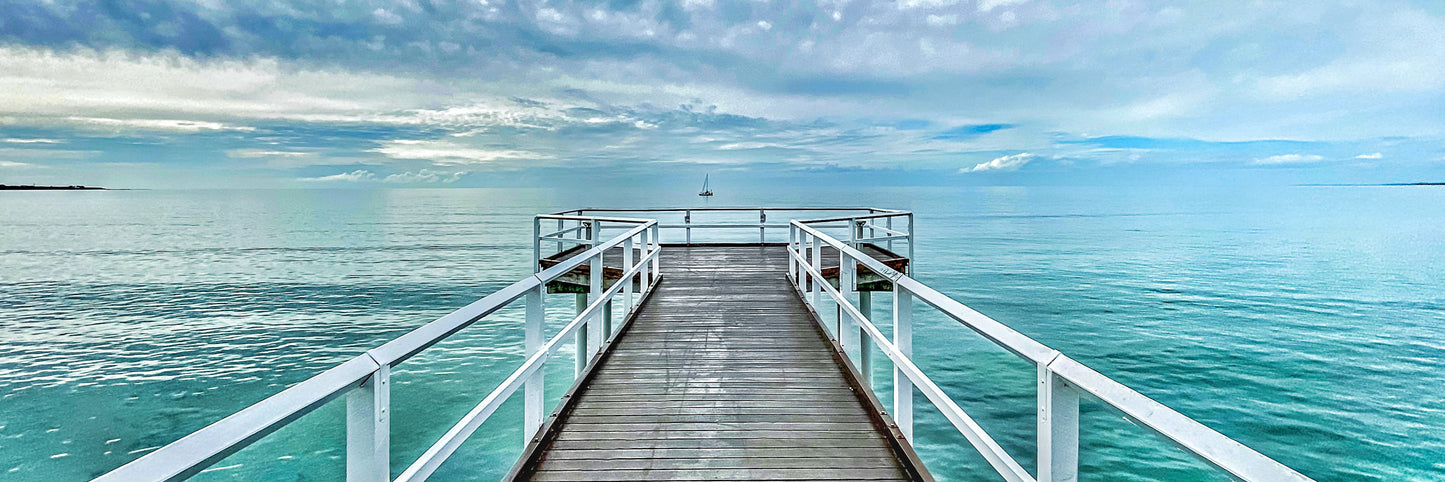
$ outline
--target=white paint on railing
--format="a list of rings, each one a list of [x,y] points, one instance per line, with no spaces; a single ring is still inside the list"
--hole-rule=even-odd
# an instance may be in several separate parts
[[[893,282],[895,297],[895,340],[900,339],[899,329],[911,315],[898,312],[905,305],[911,311],[911,302],[901,298],[917,298],[999,346],[1037,365],[1039,372],[1038,444],[1039,480],[1077,480],[1078,460],[1078,404],[1080,392],[1086,393],[1203,460],[1233,476],[1248,481],[1311,480],[1296,471],[1173,410],[948,297],[808,225],[809,221],[792,221],[797,236],[824,242]],[[849,305],[843,293],[827,285],[826,290],[840,305],[840,311],[852,316],[866,334],[895,364],[895,388],[903,377],[909,379],[960,430],[1000,474],[1011,480],[1034,480],[913,364],[910,357],[883,336],[864,313]],[[810,262],[801,249],[790,249],[790,254],[799,264],[799,270],[819,276],[817,257]],[[895,392],[895,411],[903,406],[898,400],[912,396]],[[913,242],[910,238],[909,272],[915,264],[911,256]],[[804,288],[801,277],[794,278],[800,293]],[[911,412],[901,418],[912,420],[912,416]],[[909,232],[913,236],[911,212]]]

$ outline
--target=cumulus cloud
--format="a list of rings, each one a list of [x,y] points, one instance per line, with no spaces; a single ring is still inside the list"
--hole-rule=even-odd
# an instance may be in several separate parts
[[[310,182],[334,183],[337,182],[362,182],[373,181],[377,178],[375,174],[368,170],[357,170],[349,172],[319,177],[300,178],[299,181]]]
[[[1355,157],[1356,159],[1371,160],[1383,159],[1383,154],[1379,152],[1372,153],[1362,154]]]
[[[452,183],[460,180],[467,172],[439,172],[426,169],[422,169],[415,172],[407,172],[389,175],[383,178],[383,182],[403,184],[434,183]]]
[[[405,172],[392,174],[382,177],[369,170],[360,169],[354,171],[319,177],[303,178],[298,179],[305,182],[336,183],[369,183],[376,182],[398,184],[449,184],[460,180],[467,172],[442,172],[424,169],[413,172]]]
[[[1038,157],[1033,154],[1025,152],[1016,154],[999,157],[987,162],[978,164],[970,168],[959,169],[961,173],[993,171],[1013,171],[1018,169]]]
[[[399,159],[427,160],[439,165],[462,165],[491,164],[499,161],[525,159],[547,159],[551,156],[521,150],[481,148],[444,140],[392,140],[373,150],[392,158]]]
[[[1258,165],[1274,165],[1297,164],[1305,164],[1318,162],[1324,159],[1322,156],[1309,154],[1285,154],[1281,155],[1276,155],[1258,159],[1253,162]]]

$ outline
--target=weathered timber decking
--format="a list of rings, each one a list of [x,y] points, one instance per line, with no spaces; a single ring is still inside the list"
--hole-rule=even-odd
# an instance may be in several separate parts
[[[515,473],[522,480],[915,480],[929,477],[905,446],[894,439],[870,396],[855,391],[856,381],[838,357],[786,280],[787,258],[782,246],[720,247],[666,247],[662,253],[663,281],[601,362],[575,391],[543,438],[523,456]]]

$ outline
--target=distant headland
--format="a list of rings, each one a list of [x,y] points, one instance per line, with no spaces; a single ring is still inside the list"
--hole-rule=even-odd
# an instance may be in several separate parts
[[[26,185],[10,185],[0,184],[0,190],[108,190],[103,187],[77,185],[65,186],[48,186]]]

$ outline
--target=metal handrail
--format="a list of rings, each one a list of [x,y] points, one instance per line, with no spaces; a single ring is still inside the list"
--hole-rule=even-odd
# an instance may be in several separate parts
[[[1125,386],[883,264],[851,246],[808,225],[808,221],[793,221],[790,236],[790,277],[807,304],[817,312],[820,292],[826,292],[837,304],[839,312],[833,341],[845,349],[854,324],[858,327],[860,362],[865,378],[872,373],[868,359],[872,340],[894,364],[895,419],[906,438],[912,439],[911,389],[915,384],[1006,479],[1020,481],[1077,480],[1078,452],[1078,396],[1086,393],[1213,466],[1246,481],[1312,480],[1304,475],[1136,391]],[[911,305],[915,297],[1003,348],[1035,364],[1038,371],[1038,478],[1031,476],[911,362]],[[852,301],[858,263],[893,282],[894,303],[894,338],[889,340]],[[834,288],[821,276],[819,251],[824,244],[837,249],[840,257],[839,288]],[[851,321],[844,327],[844,314]]]
[[[891,224],[893,218],[908,217],[911,232],[911,212],[871,207],[801,207],[783,208],[761,207],[705,207],[700,208],[647,208],[635,209],[613,208],[587,208],[562,211],[549,215],[547,219],[569,220],[583,222],[592,219],[605,219],[589,217],[588,213],[684,213],[683,223],[660,224],[660,228],[668,230],[682,230],[684,234],[684,244],[693,245],[692,229],[746,229],[755,228],[759,230],[758,243],[764,245],[767,241],[767,228],[776,229],[789,227],[786,223],[767,223],[767,213],[806,212],[859,212],[854,215],[819,218],[805,221],[815,226],[827,223],[848,222],[846,226],[852,228],[860,221],[885,219]],[[692,218],[694,212],[705,213],[733,212],[738,213],[756,213],[760,216],[757,222],[740,222],[733,220],[711,223],[695,223]],[[912,240],[911,234],[888,237],[873,237],[872,240],[885,242],[904,239]],[[891,226],[874,226],[870,224],[865,229],[891,229]],[[577,228],[563,229],[559,223],[557,235]],[[556,242],[561,240],[549,237],[545,241]]]
[[[423,478],[433,470],[518,387],[526,384],[524,435],[528,440],[541,425],[543,406],[541,367],[567,336],[575,336],[579,352],[577,373],[581,373],[612,330],[599,320],[599,311],[608,313],[619,292],[625,293],[623,315],[635,309],[630,277],[643,275],[639,300],[646,295],[660,278],[657,269],[661,244],[656,242],[657,222],[644,219],[596,218],[605,221],[633,223],[638,225],[605,241],[593,240],[589,249],[550,268],[537,272],[496,292],[284,390],[103,475],[97,481],[178,480],[188,478],[342,395],[347,395],[347,480],[387,480],[389,476],[389,377],[391,368],[523,296],[527,297],[527,358],[513,374],[419,459],[402,475]],[[592,303],[546,344],[540,342],[545,310],[542,293],[547,284],[585,263],[592,263]],[[623,245],[628,275],[607,290],[601,289],[602,253]],[[633,242],[640,235],[644,252],[635,263],[631,263]],[[589,345],[587,332],[600,329],[601,334]]]

